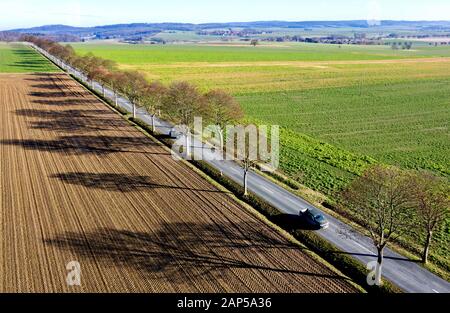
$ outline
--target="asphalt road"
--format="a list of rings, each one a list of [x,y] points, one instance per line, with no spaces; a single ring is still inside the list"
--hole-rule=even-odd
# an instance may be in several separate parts
[[[386,248],[383,269],[383,276],[407,292],[414,293],[450,293],[450,283],[433,274],[418,264]],[[362,235],[356,235],[348,225],[324,213],[330,224],[329,228],[316,232],[322,237],[340,249],[365,265],[376,260],[376,251],[370,238]],[[292,215],[297,215],[306,208],[316,208],[306,201],[258,174],[254,172],[250,172],[248,180],[249,190],[265,200],[284,213]],[[206,161],[220,171],[239,184],[243,185],[243,169],[233,161]],[[208,159],[212,159],[210,147],[199,141],[194,139],[192,143],[194,154],[202,154]],[[172,129],[172,125],[157,118],[155,124],[157,132],[168,135]],[[138,118],[151,125],[151,118],[145,110],[138,108],[137,113]],[[118,105],[132,113],[132,105],[125,99],[119,96]],[[87,81],[85,77],[78,71],[64,64],[65,70],[82,80]],[[106,88],[106,97],[114,100],[114,93]],[[103,91],[100,84],[94,82],[94,88],[98,91]],[[53,61],[57,61],[44,51],[37,49]]]

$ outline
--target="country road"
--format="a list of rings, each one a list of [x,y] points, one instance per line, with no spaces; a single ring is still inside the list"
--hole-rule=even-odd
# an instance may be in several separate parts
[[[412,293],[450,293],[450,283],[444,280],[425,269],[421,265],[398,254],[389,249],[385,249],[385,262],[383,268],[383,276],[407,292]],[[352,228],[346,224],[324,213],[330,222],[330,227],[325,230],[318,231],[319,235],[360,262],[365,265],[376,260],[376,252],[370,239],[362,235],[350,235]],[[265,200],[285,214],[298,215],[300,210],[314,207],[306,201],[279,186],[255,172],[251,172],[249,176],[249,190]],[[239,165],[231,161],[208,161],[211,165],[220,170],[227,176],[236,182],[242,185],[243,177],[243,171]],[[162,134],[169,134],[172,127],[169,123],[157,119],[156,124],[157,131]],[[194,140],[192,145],[196,148],[194,152],[205,154],[212,153],[210,149],[198,140]],[[143,109],[137,109],[137,117],[150,125],[151,117]],[[64,69],[81,80],[86,81],[85,77],[78,71],[62,63]],[[119,97],[118,105],[131,112],[133,107],[126,99]],[[39,48],[34,47],[41,53],[59,64],[60,62]],[[113,91],[106,89],[106,97],[113,99]],[[100,84],[94,82],[94,89],[102,91]]]

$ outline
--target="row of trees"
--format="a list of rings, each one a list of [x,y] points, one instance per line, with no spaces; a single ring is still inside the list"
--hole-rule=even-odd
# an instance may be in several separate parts
[[[62,61],[59,65],[63,66],[63,62],[82,72],[93,88],[94,80],[102,85],[104,97],[106,86],[114,93],[115,105],[118,106],[118,95],[120,94],[126,97],[133,106],[133,118],[136,118],[137,107],[145,108],[151,117],[151,123],[152,131],[155,132],[155,119],[159,116],[178,125],[186,125],[182,130],[186,139],[186,154],[190,156],[191,144],[188,134],[193,125],[195,117],[202,117],[204,122],[214,126],[220,138],[220,149],[224,151],[224,134],[226,126],[234,123],[242,119],[243,115],[242,109],[232,96],[222,90],[216,89],[202,94],[197,87],[187,82],[175,82],[167,86],[158,81],[148,82],[142,73],[135,71],[124,71],[118,70],[114,62],[88,54],[84,56],[78,56],[70,45],[62,45],[47,39],[33,36],[23,36],[22,41],[31,42]],[[244,185],[245,194],[247,194],[247,177],[250,165],[255,163],[248,157],[243,157]],[[245,150],[249,150],[252,145],[248,145]]]
[[[16,41],[20,38],[20,34],[14,32],[4,31],[0,31],[0,42],[12,42]]]
[[[396,43],[398,42],[394,42],[391,44],[391,48],[394,50],[398,50],[401,49],[406,50],[410,50],[413,46],[413,42],[403,42]]]
[[[78,56],[70,45],[62,45],[47,39],[31,36],[24,36],[21,41],[27,41],[32,43],[56,57],[63,62],[82,72],[93,87],[94,81],[102,84],[104,96],[106,86],[114,93],[115,105],[118,106],[118,94],[125,96],[133,106],[133,118],[136,118],[137,107],[145,108],[151,117],[153,133],[155,129],[155,118],[159,116],[176,124],[188,126],[183,129],[186,140],[186,154],[190,156],[190,136],[186,136],[193,125],[195,117],[201,117],[209,125],[215,125],[215,129],[220,138],[220,149],[224,150],[224,140],[226,127],[242,119],[243,115],[242,109],[232,96],[222,90],[216,89],[202,94],[197,87],[187,82],[175,82],[167,86],[158,81],[148,82],[142,73],[135,71],[124,71],[118,70],[114,62],[97,57],[92,54],[88,54],[84,56]],[[248,187],[247,176],[251,166],[256,160],[251,159],[248,151],[254,147],[249,143],[244,151],[238,151],[241,160],[244,173],[244,189],[246,195]]]
[[[63,45],[46,39],[33,36],[24,36],[21,40],[33,43],[64,62],[83,73],[92,85],[95,80],[102,85],[104,94],[106,86],[114,93],[115,103],[117,107],[118,94],[125,96],[133,106],[133,118],[136,118],[136,111],[138,107],[145,108],[152,118],[152,127],[155,132],[155,117],[159,115],[177,124],[184,125],[191,127],[194,121],[194,117],[202,117],[204,121],[216,126],[222,138],[226,125],[240,120],[243,116],[242,109],[232,96],[222,90],[212,90],[206,93],[201,93],[197,87],[187,82],[174,82],[168,87],[158,81],[148,82],[144,74],[137,71],[125,71],[119,70],[114,62],[89,54],[82,56],[77,55],[70,45]]]
[[[369,169],[360,177],[355,180],[340,196],[342,206],[351,209],[368,232],[378,252],[377,281],[381,281],[381,271],[383,260],[383,252],[386,246],[400,237],[406,234],[419,231],[425,239],[422,257],[422,262],[427,263],[434,232],[442,227],[449,213],[450,201],[450,188],[447,179],[437,177],[427,172],[421,172],[403,171],[395,167],[377,165]]]

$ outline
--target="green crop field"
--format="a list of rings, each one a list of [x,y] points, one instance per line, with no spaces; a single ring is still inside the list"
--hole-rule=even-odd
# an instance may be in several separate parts
[[[20,44],[12,44],[0,43],[0,73],[18,73],[41,72],[54,72],[59,70],[56,67],[40,55],[34,51],[30,48]]]
[[[133,65],[156,64],[168,64],[182,62],[230,62],[307,61],[356,60],[378,60],[433,56],[450,57],[450,49],[446,47],[418,47],[408,51],[400,50],[393,50],[388,46],[350,46],[344,45],[340,47],[336,45],[285,43],[279,43],[266,44],[256,47],[252,47],[247,43],[216,44],[212,43],[201,45],[188,44],[172,45],[141,45],[111,44],[107,43],[101,44],[90,43],[84,44],[73,44],[77,51],[82,54],[89,52],[114,60],[122,64]]]

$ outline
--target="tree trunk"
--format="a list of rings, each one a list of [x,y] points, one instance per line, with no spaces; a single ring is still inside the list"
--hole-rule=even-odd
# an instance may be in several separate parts
[[[152,132],[155,133],[155,114],[153,114],[151,115],[152,121]]]
[[[189,160],[190,160],[191,154],[191,148],[190,135],[188,131],[185,135],[186,143],[186,159]]]
[[[422,260],[422,261],[425,265],[428,261],[429,252],[432,238],[433,232],[431,231],[429,231],[427,235],[426,241],[423,253]]]
[[[248,194],[248,169],[245,169],[244,172],[244,196],[247,196]]]
[[[222,130],[219,126],[218,129],[218,130],[220,138],[220,152],[223,158],[224,154],[224,138]]]
[[[384,257],[384,247],[377,247],[378,252],[377,265],[377,266],[375,274],[375,282],[377,286],[380,286],[382,281],[382,268]]]

